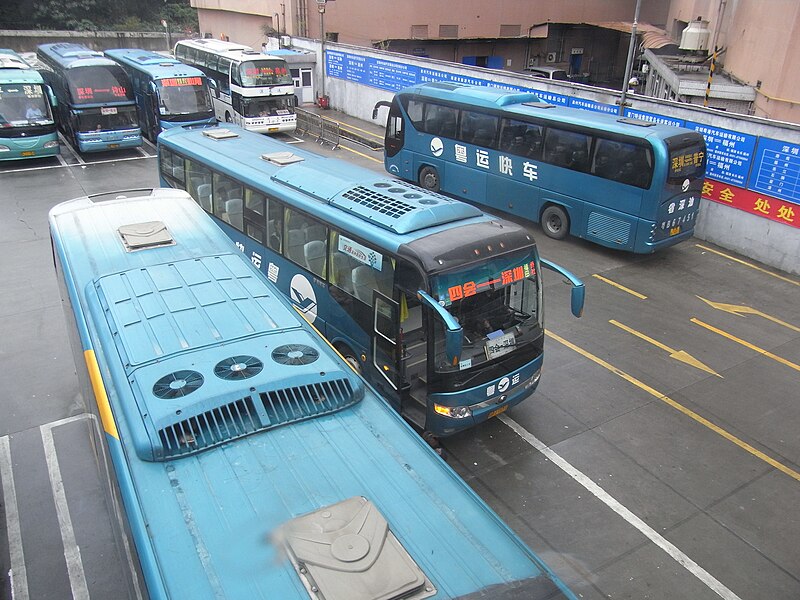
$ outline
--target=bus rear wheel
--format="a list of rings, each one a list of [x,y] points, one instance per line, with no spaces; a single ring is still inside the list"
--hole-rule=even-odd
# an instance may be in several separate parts
[[[569,231],[569,218],[565,211],[560,206],[554,205],[550,205],[542,212],[541,222],[544,233],[549,237],[554,239],[561,240],[565,238]]]
[[[430,191],[436,192],[440,192],[440,181],[438,172],[434,167],[426,166],[420,170],[419,177],[419,185],[424,188]]]
[[[356,355],[349,347],[343,344],[338,344],[334,347],[341,355],[350,365],[356,372],[357,374],[361,375],[363,372],[361,364]]]

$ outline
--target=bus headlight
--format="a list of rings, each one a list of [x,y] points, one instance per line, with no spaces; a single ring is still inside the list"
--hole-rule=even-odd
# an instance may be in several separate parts
[[[470,408],[466,406],[449,407],[434,403],[434,409],[436,413],[452,418],[458,419],[470,417],[472,413]]]
[[[47,141],[43,146],[43,148],[47,149],[56,147],[60,146],[58,141]]]
[[[0,145],[0,152],[6,152],[10,151],[10,148],[8,146],[4,145]]]

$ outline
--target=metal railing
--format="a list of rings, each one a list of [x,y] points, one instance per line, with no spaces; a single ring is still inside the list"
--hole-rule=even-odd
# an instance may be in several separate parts
[[[330,143],[334,149],[337,148],[340,142],[340,128],[338,122],[321,116],[313,112],[298,108],[294,108],[297,117],[296,132],[301,135],[308,135],[314,137],[319,144]]]

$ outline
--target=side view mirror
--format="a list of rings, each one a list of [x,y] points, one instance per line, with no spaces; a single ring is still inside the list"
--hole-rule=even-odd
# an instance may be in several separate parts
[[[585,286],[582,280],[564,268],[557,264],[545,259],[541,259],[542,266],[548,269],[556,272],[565,277],[571,285],[571,312],[576,317],[581,317],[584,308],[585,298]]]
[[[453,365],[457,365],[460,359],[463,347],[463,329],[456,319],[442,306],[432,297],[421,290],[417,290],[417,296],[420,302],[430,307],[443,322],[445,331],[445,349],[447,360]]]

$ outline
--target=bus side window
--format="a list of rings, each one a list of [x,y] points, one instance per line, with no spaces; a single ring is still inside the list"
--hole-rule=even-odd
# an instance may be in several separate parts
[[[224,175],[214,172],[212,193],[213,201],[213,212],[215,216],[229,223],[236,225],[241,223],[243,195],[243,186],[234,180]],[[232,223],[234,218],[237,223]],[[237,202],[229,202],[233,200]]]
[[[212,198],[211,187],[212,177],[210,169],[200,164],[190,160],[186,160],[186,176],[188,184],[186,190],[205,211],[212,213]]]
[[[251,238],[262,244],[265,244],[266,216],[266,197],[262,193],[246,188],[243,215],[244,232]]]
[[[163,147],[161,148],[161,169],[162,173],[176,182],[180,183],[179,187],[183,189],[185,188],[185,175],[183,159],[171,151]]]
[[[267,214],[267,243],[270,249],[278,253],[282,253],[283,225],[283,207],[278,201],[271,197],[268,199]]]

